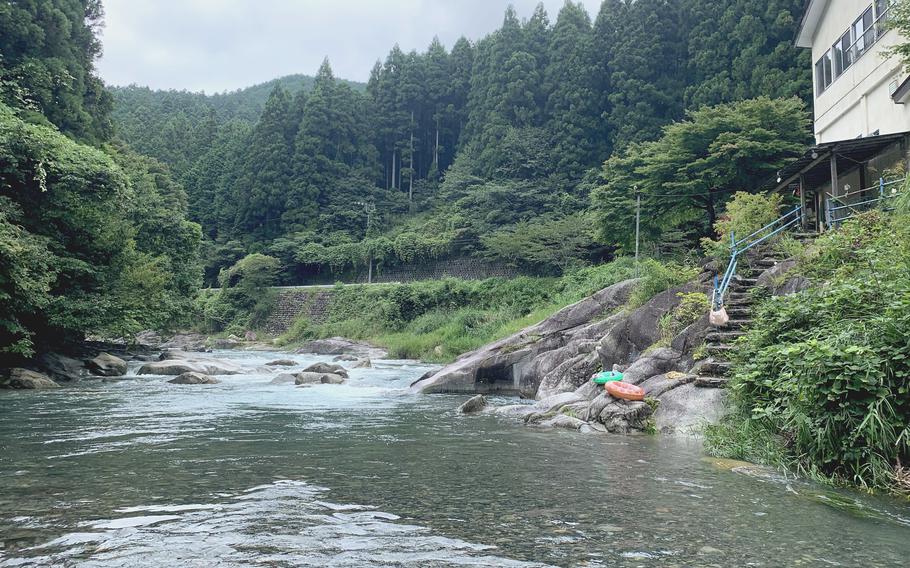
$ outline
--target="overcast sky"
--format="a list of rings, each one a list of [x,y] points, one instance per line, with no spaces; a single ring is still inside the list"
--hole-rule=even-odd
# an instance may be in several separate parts
[[[365,82],[377,58],[384,58],[395,42],[405,51],[426,49],[435,34],[449,49],[462,34],[474,41],[500,26],[506,6],[513,4],[521,18],[529,18],[538,0],[333,0],[104,0],[106,15],[103,33],[104,53],[97,65],[102,78],[110,85],[139,84],[161,89],[172,88],[213,93],[245,87],[291,73],[315,74],[323,58],[328,56],[337,77]],[[565,0],[544,0],[552,23]],[[593,20],[601,0],[582,0]]]

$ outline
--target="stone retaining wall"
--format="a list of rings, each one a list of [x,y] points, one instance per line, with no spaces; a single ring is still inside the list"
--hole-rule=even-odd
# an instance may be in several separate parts
[[[265,324],[265,330],[270,334],[279,335],[287,331],[296,319],[302,315],[306,315],[312,322],[319,323],[324,321],[327,314],[327,309],[333,293],[331,289],[280,289],[278,293],[275,309]]]

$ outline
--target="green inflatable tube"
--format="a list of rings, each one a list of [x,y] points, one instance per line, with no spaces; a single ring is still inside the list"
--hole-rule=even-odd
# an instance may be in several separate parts
[[[623,381],[623,374],[619,372],[611,371],[606,371],[594,375],[592,379],[595,384],[602,385],[610,382]]]

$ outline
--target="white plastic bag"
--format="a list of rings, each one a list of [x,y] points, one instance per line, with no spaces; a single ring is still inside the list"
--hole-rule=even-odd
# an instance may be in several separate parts
[[[723,306],[718,310],[712,310],[709,317],[710,324],[716,327],[720,327],[724,326],[728,323],[730,318],[725,308]]]

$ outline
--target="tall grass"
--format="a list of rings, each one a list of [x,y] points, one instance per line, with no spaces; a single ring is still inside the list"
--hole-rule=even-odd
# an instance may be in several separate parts
[[[368,341],[388,349],[393,357],[419,359],[432,362],[449,362],[464,353],[496,340],[506,337],[545,319],[560,309],[613,284],[633,277],[636,272],[632,259],[622,258],[608,264],[580,269],[559,278],[540,278],[492,279],[481,281],[447,280],[398,285],[336,287],[326,320],[318,324],[301,317],[279,340],[280,344],[289,345],[310,339],[338,336]],[[694,270],[677,265],[669,266],[648,260],[639,265],[640,282],[629,305],[635,307],[657,293],[692,278]]]

